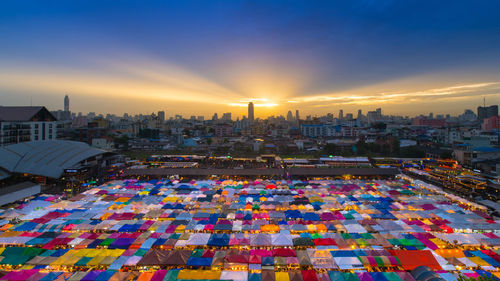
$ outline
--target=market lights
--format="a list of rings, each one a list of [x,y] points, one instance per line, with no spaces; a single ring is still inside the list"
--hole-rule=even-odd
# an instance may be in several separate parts
[[[16,209],[2,212],[3,223],[0,235],[0,268],[9,272],[3,279],[15,279],[24,276],[53,281],[59,274],[66,274],[73,279],[100,280],[105,277],[153,280],[161,278],[202,279],[264,280],[272,274],[276,280],[292,280],[299,273],[304,280],[338,280],[338,276],[370,280],[380,278],[379,273],[391,280],[404,280],[407,273],[418,265],[425,265],[441,274],[455,274],[459,272],[469,276],[476,276],[485,270],[498,276],[500,267],[496,234],[500,229],[486,214],[479,215],[468,209],[474,207],[463,200],[465,207],[449,203],[456,199],[428,186],[422,187],[401,181],[320,180],[314,181],[199,181],[187,183],[154,180],[147,182],[135,180],[114,181],[87,191],[72,200],[62,200],[42,195]],[[7,224],[15,216],[21,220],[17,223]],[[473,233],[460,233],[463,227],[469,228]]]

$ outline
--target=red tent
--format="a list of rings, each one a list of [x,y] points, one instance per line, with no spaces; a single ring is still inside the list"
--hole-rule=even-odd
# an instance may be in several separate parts
[[[440,265],[429,250],[388,250],[391,254],[399,259],[403,268],[406,270],[412,270],[419,266],[427,266],[433,270],[442,270]]]

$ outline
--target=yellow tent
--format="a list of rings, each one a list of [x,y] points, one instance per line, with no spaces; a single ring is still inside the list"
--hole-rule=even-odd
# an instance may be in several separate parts
[[[437,246],[440,248],[444,248],[448,245],[445,242],[438,238],[430,238],[432,239],[428,239],[432,242]]]
[[[190,270],[184,269],[179,272],[177,279],[194,279],[192,280],[209,279],[216,280],[220,278],[220,271],[210,270]]]
[[[102,262],[106,257],[107,256],[97,256],[95,257],[91,260],[88,262],[87,261],[87,265],[92,266],[100,265]]]
[[[275,272],[275,281],[290,281],[288,272]]]
[[[480,266],[489,266],[491,265],[479,257],[475,256],[476,257],[468,257],[469,260]]]

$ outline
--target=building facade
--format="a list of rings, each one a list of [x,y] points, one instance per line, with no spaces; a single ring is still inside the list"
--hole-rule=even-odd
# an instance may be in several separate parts
[[[477,113],[478,119],[481,123],[482,123],[484,119],[489,118],[494,116],[498,116],[498,105],[493,105],[486,107],[487,106],[481,107],[481,106],[477,108],[478,114]]]
[[[24,142],[32,142],[48,140],[55,140],[57,137],[57,120],[45,107],[39,106],[20,106],[8,107],[0,106],[0,146],[2,146]]]

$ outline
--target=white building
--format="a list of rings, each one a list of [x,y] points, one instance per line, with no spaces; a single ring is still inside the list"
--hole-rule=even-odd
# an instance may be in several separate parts
[[[32,142],[48,140],[55,140],[57,135],[57,120],[44,106],[0,106],[0,146],[24,142]]]

